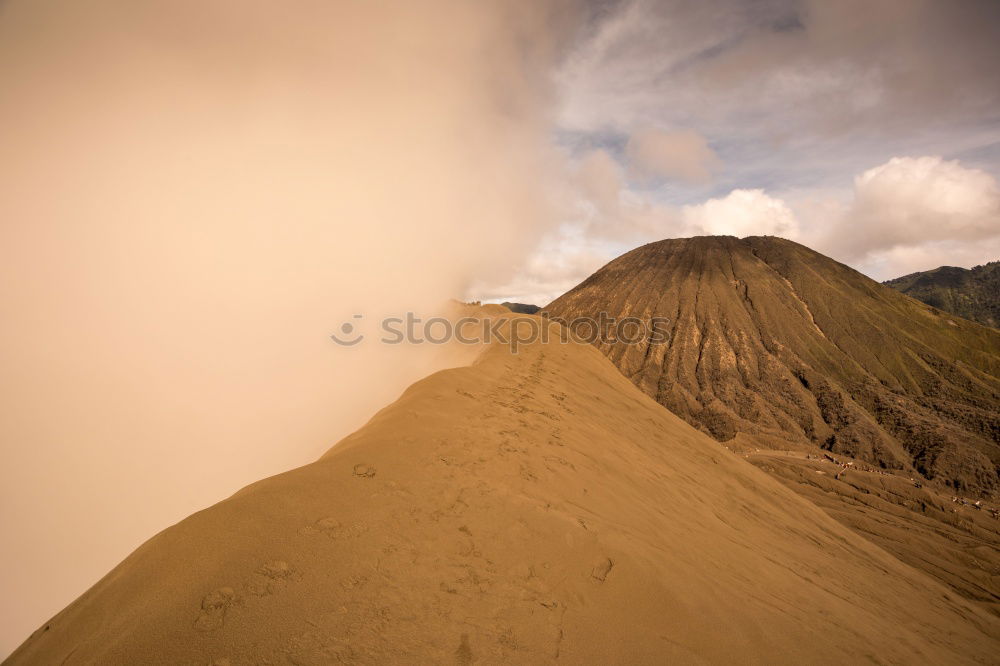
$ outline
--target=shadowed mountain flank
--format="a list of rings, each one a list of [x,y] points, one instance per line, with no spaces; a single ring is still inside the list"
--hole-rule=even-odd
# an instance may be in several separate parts
[[[540,306],[529,304],[507,302],[500,304],[515,313],[522,314],[536,314],[541,309]]]
[[[961,492],[990,493],[997,491],[1000,449],[1000,332],[935,310],[799,244],[773,237],[699,237],[651,243],[619,257],[544,309],[550,316],[568,320],[607,313],[613,317],[668,318],[672,335],[666,344],[627,344],[609,339],[596,344],[635,385],[682,418],[720,441],[771,448],[816,446],[890,469],[912,470]]]
[[[1000,262],[990,262],[970,269],[946,266],[897,278],[883,283],[927,304],[953,314],[996,328],[1000,327]]]
[[[28,639],[10,659],[11,664],[140,663],[144,664],[513,663],[987,663],[996,655],[1000,621],[852,532],[739,456],[727,451],[640,392],[589,345],[533,343],[512,354],[501,344],[488,347],[473,366],[443,371],[423,380],[313,464],[259,482],[157,535]]]

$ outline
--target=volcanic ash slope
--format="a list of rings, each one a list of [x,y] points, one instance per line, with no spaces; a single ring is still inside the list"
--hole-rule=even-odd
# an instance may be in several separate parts
[[[615,317],[668,318],[671,335],[666,345],[626,344],[612,340],[599,345],[622,372],[651,397],[713,437],[735,447],[799,448],[819,447],[887,468],[921,474],[964,494],[987,495],[1000,491],[1000,331],[954,317],[914,300],[804,246],[779,238],[718,236],[667,240],[649,244],[620,256],[548,306],[546,312],[569,321],[605,312]]]
[[[864,540],[642,394],[595,347],[531,344],[515,356],[502,346],[487,347],[474,365],[430,375],[315,463],[259,482],[157,535],[35,634],[10,658],[9,664],[163,664],[492,663],[893,663],[989,663],[1000,653],[1000,621]]]

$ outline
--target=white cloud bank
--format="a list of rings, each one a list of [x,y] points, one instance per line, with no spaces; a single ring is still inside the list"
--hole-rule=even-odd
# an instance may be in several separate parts
[[[939,157],[895,157],[884,164],[866,171],[855,179],[853,203],[842,226],[851,233],[838,240],[847,258],[854,259],[882,251],[939,243],[943,241],[960,242],[982,241],[1000,235],[1000,190],[994,177],[982,170],[965,168],[956,161],[946,161]]]
[[[855,178],[851,201],[828,220],[823,231],[817,229],[812,242],[815,248],[851,265],[877,279],[886,279],[943,265],[969,266],[1000,258],[1000,188],[992,174],[933,156],[918,157],[894,157],[885,163],[864,172]]]
[[[858,175],[849,192],[824,191],[821,195],[805,196],[793,191],[779,197],[758,189],[738,189],[701,203],[677,207],[655,201],[651,193],[630,189],[623,165],[602,149],[586,155],[576,167],[575,189],[568,195],[577,197],[578,219],[554,234],[525,266],[517,279],[485,297],[523,299],[544,304],[578,283],[603,263],[631,247],[660,239],[701,235],[774,235],[795,240],[857,268],[878,281],[943,265],[971,266],[1000,258],[1000,188],[992,174],[937,157],[895,157]]]
[[[731,191],[726,197],[711,199],[699,205],[686,206],[682,207],[682,217],[689,235],[731,235],[741,237],[751,235],[774,235],[789,238],[797,238],[799,224],[793,211],[784,201],[770,196],[760,189],[739,189]]]

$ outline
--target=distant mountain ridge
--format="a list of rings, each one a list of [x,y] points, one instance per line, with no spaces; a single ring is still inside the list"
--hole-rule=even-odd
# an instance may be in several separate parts
[[[504,302],[500,304],[512,312],[520,314],[536,314],[541,309],[538,305],[510,302]]]
[[[994,261],[968,269],[951,266],[942,266],[931,270],[918,272],[883,282],[884,284],[936,308],[994,328],[1000,328],[1000,261]]]
[[[605,342],[597,345],[640,389],[692,424],[723,442],[768,448],[817,446],[891,469],[900,469],[942,482],[958,492],[994,493],[1000,486],[1000,332],[936,311],[802,245],[775,237],[699,237],[654,242],[619,257],[544,309],[551,316],[569,320],[605,312],[614,317],[667,318],[672,322],[671,340],[662,346]]]

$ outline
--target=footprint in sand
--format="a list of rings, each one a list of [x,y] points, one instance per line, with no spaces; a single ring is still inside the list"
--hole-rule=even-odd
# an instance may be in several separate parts
[[[280,560],[276,560],[265,564],[258,568],[247,584],[247,590],[251,595],[259,597],[267,596],[276,593],[288,581],[302,577],[288,563]]]
[[[355,538],[365,534],[368,530],[368,526],[363,523],[357,523],[346,525],[331,517],[326,517],[318,520],[312,525],[308,525],[298,530],[302,534],[324,534],[332,539]]]
[[[286,579],[292,576],[294,571],[287,562],[280,560],[276,560],[261,566],[256,573],[257,573],[273,580]]]
[[[465,666],[472,664],[474,659],[469,640],[468,634],[462,634],[459,646],[458,647],[455,652],[456,663],[460,665]]]
[[[609,558],[605,558],[594,567],[591,574],[593,578],[601,582],[604,582],[612,569],[614,565],[613,561]]]
[[[362,478],[371,478],[375,476],[376,470],[374,466],[368,464],[360,463],[354,466],[353,471],[354,476]]]
[[[221,587],[204,597],[202,601],[200,614],[194,624],[195,628],[201,631],[214,631],[222,626],[227,610],[236,600],[235,591],[229,587]]]

